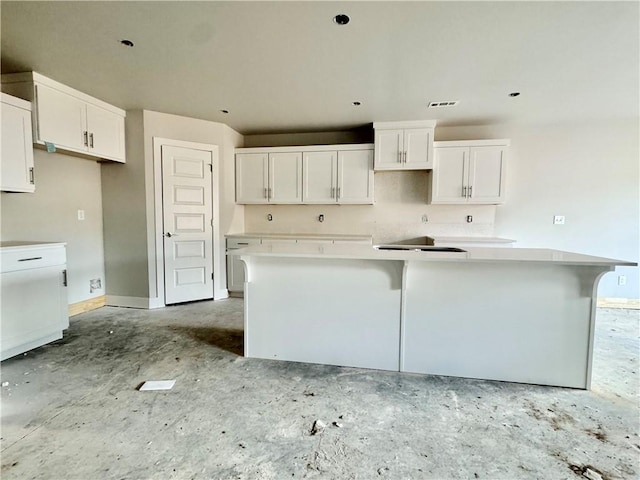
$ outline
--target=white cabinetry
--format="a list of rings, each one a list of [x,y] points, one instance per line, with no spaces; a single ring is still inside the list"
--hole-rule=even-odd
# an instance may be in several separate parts
[[[263,204],[267,203],[286,204],[372,204],[374,200],[373,189],[374,188],[372,144],[360,144],[356,145],[342,145],[248,148],[236,149],[236,202],[242,204]]]
[[[124,124],[126,113],[122,110],[34,72],[2,75],[2,90],[33,102],[34,106],[33,117],[33,125],[36,143],[41,145],[52,144],[58,149],[72,153],[82,154],[123,163],[125,162],[125,139]]]
[[[372,204],[374,200],[373,193],[373,155],[370,149],[357,150],[325,151],[306,152],[303,155],[303,203],[312,204],[329,204],[334,203],[349,204]]]
[[[435,162],[433,170],[430,203],[435,204],[497,204],[504,203],[505,195],[505,179],[506,153],[509,144],[509,140],[485,140],[481,141],[467,141],[435,142]]]
[[[21,99],[2,93],[1,98],[1,146],[0,169],[0,187],[1,191],[18,192],[34,192],[35,188],[31,117],[31,104]]]
[[[300,203],[302,199],[302,154],[298,152],[275,152],[273,153],[237,153],[236,158],[236,203]]]
[[[228,254],[237,249],[260,244],[261,242],[260,238],[238,237],[228,237],[226,241],[227,243],[227,288],[230,293],[239,293],[243,292],[245,279],[244,265],[238,256]]]
[[[62,331],[68,327],[68,305],[66,287],[66,249],[64,243],[58,244],[3,244],[0,250],[1,266],[0,274],[2,302],[1,306],[0,347],[0,360],[14,356],[62,337]]]
[[[433,142],[435,122],[425,121],[415,122],[377,122],[373,124],[374,128],[375,161],[374,166],[375,170],[408,170],[429,169],[433,168]]]

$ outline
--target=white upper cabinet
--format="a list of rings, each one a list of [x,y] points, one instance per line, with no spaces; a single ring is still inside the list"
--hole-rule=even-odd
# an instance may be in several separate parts
[[[329,204],[333,203],[346,204],[372,204],[374,200],[373,193],[373,153],[371,149],[356,150],[325,151],[317,152],[305,152],[303,156],[303,203]]]
[[[505,178],[506,156],[509,140],[484,140],[478,141],[436,142],[435,151],[435,163],[433,168],[430,203],[435,204],[497,204],[504,203],[505,195]]]
[[[1,98],[1,110],[0,114],[1,124],[0,187],[1,191],[18,192],[34,192],[35,188],[32,132],[31,119],[31,104],[21,99],[2,93]]]
[[[280,153],[236,153],[236,202],[244,204],[269,203],[300,203],[302,199],[302,152],[284,152]]]
[[[248,148],[236,149],[236,202],[244,204],[270,203],[283,204],[373,204],[373,152],[371,143],[363,145],[329,145],[317,146]]]
[[[75,153],[125,163],[125,136],[124,123],[126,115],[125,111],[52,80],[35,72],[2,75],[2,87],[3,91],[33,102],[33,126],[36,143],[41,145],[52,144],[58,149],[71,153]]]
[[[268,195],[270,203],[301,203],[302,199],[302,152],[283,152],[281,153],[269,153],[269,180]]]
[[[373,124],[374,128],[375,161],[374,166],[375,170],[416,170],[433,168],[433,143],[435,122],[429,121],[416,121],[412,122],[377,122]]]

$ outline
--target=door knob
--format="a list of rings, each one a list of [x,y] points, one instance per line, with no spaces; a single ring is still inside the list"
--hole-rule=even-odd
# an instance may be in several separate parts
[[[172,232],[168,232],[164,234],[165,237],[172,238],[170,237],[178,236],[178,234],[170,233]]]

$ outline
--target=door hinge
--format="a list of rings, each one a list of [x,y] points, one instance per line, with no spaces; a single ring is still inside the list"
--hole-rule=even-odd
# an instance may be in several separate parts
[[[212,281],[214,279],[214,275],[212,272],[211,277]]]
[[[63,282],[63,286],[66,287],[68,286],[67,277],[67,271],[66,269],[62,271]]]
[[[208,164],[209,166],[210,172],[214,171],[213,170],[213,166],[212,164]]]
[[[210,221],[211,226],[213,227],[214,226],[213,217]]]

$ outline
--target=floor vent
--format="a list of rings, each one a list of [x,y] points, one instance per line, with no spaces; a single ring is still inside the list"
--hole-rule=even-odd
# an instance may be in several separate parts
[[[440,101],[436,102],[430,102],[428,107],[430,108],[451,107],[455,106],[460,102],[458,101]]]

